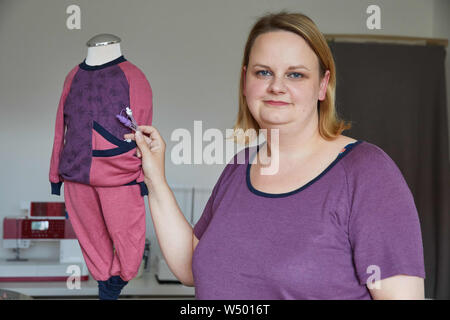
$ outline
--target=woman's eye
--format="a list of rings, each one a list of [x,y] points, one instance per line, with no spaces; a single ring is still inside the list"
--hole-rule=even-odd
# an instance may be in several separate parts
[[[290,73],[289,77],[290,76],[292,75],[291,79],[292,78],[300,78],[304,76],[302,74],[297,72],[292,72],[294,73]]]
[[[302,78],[305,76],[302,74],[297,72],[293,72],[289,74],[288,73],[288,77],[292,79],[297,79]],[[259,75],[264,77],[272,75],[271,74],[271,72],[267,70],[261,70],[256,72],[256,75]]]
[[[257,70],[256,75],[260,75],[265,76],[269,75],[270,72],[267,70],[261,70],[259,71],[258,72]]]

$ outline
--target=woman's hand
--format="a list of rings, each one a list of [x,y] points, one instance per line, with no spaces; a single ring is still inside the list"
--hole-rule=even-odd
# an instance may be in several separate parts
[[[161,183],[165,183],[165,143],[156,128],[149,126],[138,126],[139,131],[134,134],[125,134],[124,137],[136,141],[137,147],[137,156],[142,159],[142,165],[145,177],[145,182],[148,188],[152,189],[154,185]]]

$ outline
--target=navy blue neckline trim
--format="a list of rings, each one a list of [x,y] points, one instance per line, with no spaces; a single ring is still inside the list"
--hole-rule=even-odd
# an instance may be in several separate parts
[[[252,186],[250,179],[250,173],[251,163],[253,159],[257,154],[261,145],[265,144],[258,145],[256,151],[253,155],[252,159],[250,159],[250,154],[246,171],[246,183],[249,190],[253,193],[259,196],[271,198],[277,198],[286,197],[298,193],[302,191],[314,183],[322,177],[347,154],[356,146],[363,142],[363,140],[358,140],[354,142],[349,144],[344,147],[345,151],[340,153],[334,161],[320,174],[315,178],[303,186],[290,192],[275,194],[263,192],[256,189]]]
[[[80,62],[79,66],[81,69],[90,71],[102,69],[107,67],[115,65],[120,63],[126,61],[126,60],[123,55],[113,60],[101,65],[97,65],[93,66],[89,65],[86,64],[85,59],[81,64]]]

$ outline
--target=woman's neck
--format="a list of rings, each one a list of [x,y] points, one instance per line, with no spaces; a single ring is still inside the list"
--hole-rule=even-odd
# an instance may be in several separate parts
[[[280,157],[286,159],[296,159],[298,160],[306,158],[317,151],[325,140],[319,133],[318,122],[318,117],[315,117],[304,124],[294,123],[282,126],[278,129],[272,129],[268,128],[264,135],[266,139],[267,151],[269,157],[274,152],[278,152]]]
[[[258,153],[257,161],[262,175],[273,175],[278,173],[281,167],[290,167],[292,163],[300,163],[309,159],[323,146],[324,139],[320,135],[318,130],[311,132],[303,132],[300,134],[296,134],[288,133],[283,130],[277,129],[267,129],[267,135],[265,132],[266,142]]]
[[[101,65],[118,58],[122,55],[120,46],[119,42],[115,44],[111,44],[106,46],[90,47],[88,48],[87,55],[85,62],[88,65],[92,66]]]

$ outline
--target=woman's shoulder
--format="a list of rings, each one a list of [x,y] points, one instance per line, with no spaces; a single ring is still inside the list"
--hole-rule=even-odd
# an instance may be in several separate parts
[[[391,157],[381,147],[376,144],[362,139],[359,139],[350,144],[351,150],[346,160],[354,165],[359,164],[363,165],[366,164],[375,164],[380,162],[388,161],[392,161]]]
[[[249,161],[257,151],[258,146],[247,146],[242,149],[234,154],[231,158],[226,164],[218,180],[218,184],[222,184],[233,176],[237,174],[244,175]]]
[[[394,176],[403,176],[399,168],[395,162],[386,151],[376,144],[365,140],[357,140],[345,156],[340,161],[348,176],[361,177],[369,179],[376,176],[383,178],[391,178]]]

